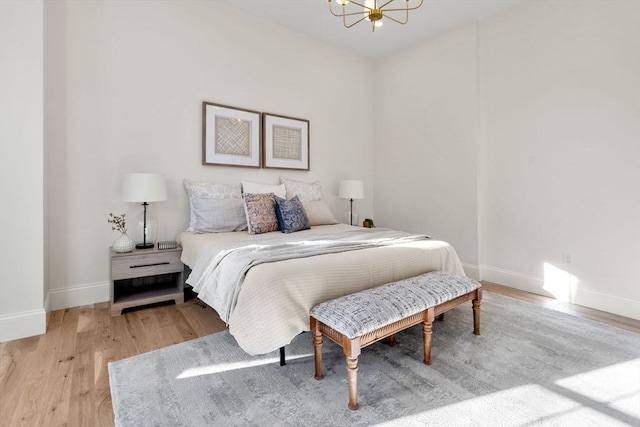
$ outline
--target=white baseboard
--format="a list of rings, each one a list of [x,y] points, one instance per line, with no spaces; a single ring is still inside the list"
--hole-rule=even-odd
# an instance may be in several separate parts
[[[578,288],[572,298],[571,303],[638,320],[640,320],[640,301],[620,297],[596,292],[590,290]],[[544,296],[554,298],[554,295],[544,289],[544,279],[532,276],[488,266],[480,266],[480,279],[498,284]]]
[[[483,280],[510,287],[532,293],[549,297],[554,298],[552,294],[543,289],[544,283],[544,279],[498,268],[487,266],[480,266],[480,274],[481,280]]]
[[[476,265],[469,264],[465,263],[462,263],[466,276],[467,276],[476,280],[480,280],[480,268]]]
[[[40,335],[46,333],[47,314],[44,309],[28,311],[0,316],[0,342],[4,342],[17,339]]]
[[[603,311],[638,320],[640,320],[640,301],[637,301],[626,298],[604,294],[588,290],[579,289],[574,298],[572,303],[583,306],[592,308]]]
[[[56,310],[109,301],[110,297],[110,282],[103,282],[94,284],[78,286],[69,288],[51,290],[49,294],[51,303],[51,310]]]

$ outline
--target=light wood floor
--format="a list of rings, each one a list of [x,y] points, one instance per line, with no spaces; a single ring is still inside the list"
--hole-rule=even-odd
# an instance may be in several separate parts
[[[107,363],[223,330],[225,326],[214,310],[192,297],[185,304],[160,306],[133,311],[120,316],[110,317],[109,302],[51,312],[46,335],[0,343],[0,426],[113,426],[113,416],[107,369]],[[640,333],[640,322],[634,320],[549,299],[487,282],[483,282],[483,290],[502,294],[582,317],[588,318]]]

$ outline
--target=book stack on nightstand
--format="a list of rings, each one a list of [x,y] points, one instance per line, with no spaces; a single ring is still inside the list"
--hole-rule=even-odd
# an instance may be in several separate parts
[[[178,247],[171,249],[160,250],[156,248],[150,249],[137,249],[128,253],[117,253],[111,249],[110,256],[111,296],[111,315],[120,315],[123,309],[161,302],[174,300],[176,304],[184,302],[183,281],[183,265],[180,259],[182,248]]]

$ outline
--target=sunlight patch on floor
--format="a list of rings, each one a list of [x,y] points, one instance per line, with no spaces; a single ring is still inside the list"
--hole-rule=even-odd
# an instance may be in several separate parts
[[[177,376],[176,379],[182,379],[205,375],[214,374],[229,371],[249,368],[276,363],[280,361],[279,357],[271,357],[267,358],[244,360],[235,362],[223,363],[187,369]],[[314,356],[311,352],[310,354],[294,355],[288,355],[286,359],[288,361]]]
[[[548,425],[613,426],[628,425],[620,420],[597,411],[561,394],[556,393],[541,385],[529,384],[455,403],[428,411],[388,421],[377,425],[382,426],[414,426],[422,425],[426,422],[430,425],[438,425],[440,421],[447,421],[447,426],[492,425],[518,426],[543,424]],[[457,419],[457,424],[450,422]],[[361,407],[367,402],[361,402]]]
[[[637,359],[584,373],[556,381],[557,385],[587,397],[592,400],[606,404],[610,407],[636,418],[640,419],[640,359]]]

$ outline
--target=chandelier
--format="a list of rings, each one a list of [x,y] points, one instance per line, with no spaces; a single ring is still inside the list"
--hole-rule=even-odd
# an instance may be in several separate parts
[[[341,10],[335,13],[332,4],[332,0],[328,0],[329,8],[331,14],[338,17],[342,17],[344,26],[348,29],[365,20],[371,22],[372,32],[375,31],[375,28],[382,25],[382,17],[387,18],[399,24],[407,24],[410,11],[419,8],[422,4],[424,0],[419,0],[418,4],[414,6],[410,6],[411,0],[398,0],[404,2],[404,7],[393,7],[393,4],[396,0],[366,0],[362,3],[358,1],[350,0],[336,0]]]

